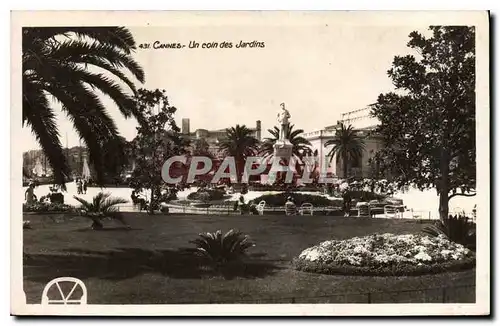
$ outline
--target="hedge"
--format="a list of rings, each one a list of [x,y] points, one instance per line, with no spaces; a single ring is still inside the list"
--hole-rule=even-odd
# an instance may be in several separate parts
[[[318,195],[307,194],[299,193],[280,193],[278,194],[266,194],[258,197],[253,200],[253,202],[258,203],[261,201],[265,201],[267,206],[277,207],[284,206],[286,202],[288,197],[292,197],[294,202],[298,207],[304,203],[310,203],[314,206],[321,207],[329,206],[340,207],[342,206],[342,199],[332,200],[325,197]]]

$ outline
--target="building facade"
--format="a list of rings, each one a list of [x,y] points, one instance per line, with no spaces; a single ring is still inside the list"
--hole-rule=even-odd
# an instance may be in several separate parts
[[[341,178],[345,178],[343,168],[344,164],[341,158],[333,157],[329,155],[334,145],[325,146],[328,141],[334,139],[336,130],[342,122],[345,126],[352,125],[359,135],[365,139],[365,150],[361,158],[355,162],[349,162],[348,169],[348,175],[351,176],[370,178],[373,173],[373,166],[369,165],[369,161],[382,146],[381,140],[375,135],[371,133],[379,122],[370,115],[370,106],[363,109],[347,112],[342,114],[336,125],[328,126],[322,129],[302,134],[311,143],[312,151],[317,151],[319,162],[319,171],[325,171],[330,174]]]
[[[181,133],[186,137],[192,141],[203,140],[207,143],[209,147],[209,151],[214,157],[219,158],[223,158],[223,155],[220,151],[219,143],[227,136],[226,129],[206,130],[208,129],[198,129],[193,132],[190,131],[190,120],[186,118],[182,119],[182,124]],[[253,137],[255,137],[260,143],[262,129],[260,120],[257,120],[254,128],[249,128],[252,132]]]

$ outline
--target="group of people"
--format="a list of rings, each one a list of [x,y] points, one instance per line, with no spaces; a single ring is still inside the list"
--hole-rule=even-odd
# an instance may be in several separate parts
[[[241,195],[238,200],[235,204],[234,207],[234,211],[239,210],[242,215],[247,213],[251,215],[258,215],[259,213],[257,209],[257,203],[256,205],[254,201],[250,201],[247,205],[245,202],[244,197],[245,196]]]
[[[77,194],[86,194],[87,189],[88,185],[88,181],[85,179],[83,179],[83,180],[78,178],[75,180],[77,187]]]

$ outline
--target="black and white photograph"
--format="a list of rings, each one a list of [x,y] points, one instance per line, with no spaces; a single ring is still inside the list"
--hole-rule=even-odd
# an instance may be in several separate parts
[[[286,11],[190,12],[33,12],[12,12],[11,257],[11,312],[15,315],[281,315],[486,315],[490,313],[489,16],[487,11],[425,12]]]

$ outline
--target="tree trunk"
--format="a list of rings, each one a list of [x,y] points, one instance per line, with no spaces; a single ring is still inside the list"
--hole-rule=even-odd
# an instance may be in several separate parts
[[[438,192],[439,192],[439,212],[440,220],[443,220],[448,217],[449,209],[449,204],[448,206],[449,198],[448,200],[449,190],[449,156],[447,152],[443,149],[441,152],[441,163],[440,161],[441,169],[441,175]]]
[[[152,215],[154,214],[154,204],[155,188],[153,187],[149,190],[151,191],[149,207],[148,213]]]
[[[444,192],[440,192],[439,197],[439,210],[440,220],[444,220],[447,216],[448,217],[449,212],[448,199],[448,193]]]
[[[346,155],[344,155],[342,159],[343,161],[344,174],[344,178],[347,179],[348,177],[348,160]]]
[[[103,229],[103,225],[100,220],[96,218],[97,219],[93,219],[91,227],[94,230],[101,230]]]
[[[240,157],[236,163],[236,179],[238,184],[242,184],[243,176],[244,172],[245,162],[244,158]]]

